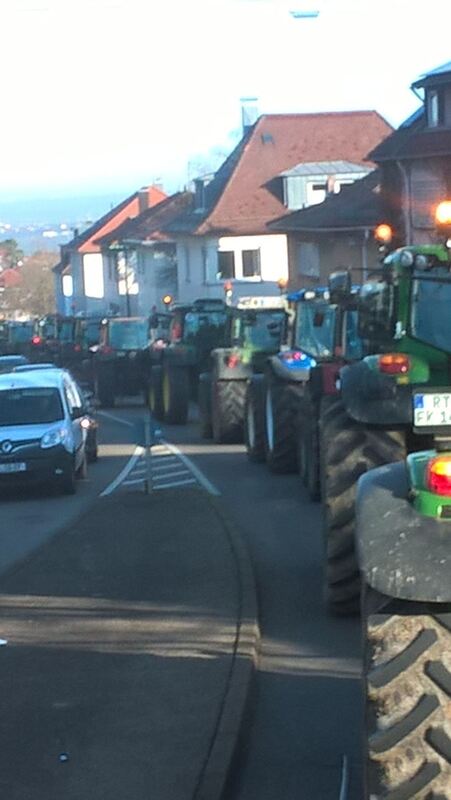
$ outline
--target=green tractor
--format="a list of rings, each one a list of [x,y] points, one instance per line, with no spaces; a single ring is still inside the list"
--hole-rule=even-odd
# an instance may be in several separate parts
[[[199,391],[199,410],[202,435],[206,438],[212,436],[215,443],[242,442],[247,382],[254,375],[262,373],[267,357],[279,351],[282,341],[286,334],[287,320],[286,303],[281,296],[273,297],[242,297],[235,307],[229,309],[227,340],[229,346],[217,348],[211,352],[211,371],[200,374]]]
[[[409,290],[404,300],[407,315],[402,354],[413,361],[405,375],[414,370],[416,386],[401,384],[410,388],[404,411],[410,418],[413,433],[428,449],[410,453],[404,461],[388,464],[363,475],[358,482],[356,506],[356,544],[362,583],[362,611],[365,646],[364,674],[366,702],[366,798],[415,798],[419,800],[449,800],[451,796],[451,388],[451,243],[449,239],[446,247],[405,248],[391,258],[391,264],[398,264],[409,272]],[[412,352],[412,342],[420,351]]]
[[[208,368],[211,350],[224,344],[226,333],[226,324],[229,312],[225,303],[219,299],[199,299],[188,305],[174,304],[170,310],[169,343],[159,339],[150,350],[151,365],[149,385],[149,408],[156,418],[171,424],[186,424],[187,420],[190,400],[197,397],[199,374]]]
[[[326,601],[331,613],[343,615],[359,611],[360,579],[355,546],[355,501],[357,480],[365,471],[400,460],[426,445],[412,425],[412,391],[418,387],[442,387],[450,384],[451,325],[448,321],[451,298],[451,288],[448,249],[441,244],[398,248],[384,258],[379,271],[361,287],[358,302],[359,333],[366,342],[370,355],[340,369],[340,392],[332,403],[321,405],[319,423],[321,475],[325,547]]]

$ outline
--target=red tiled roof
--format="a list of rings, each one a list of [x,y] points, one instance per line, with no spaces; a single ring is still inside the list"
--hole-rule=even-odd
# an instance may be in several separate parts
[[[200,235],[209,233],[254,234],[267,232],[267,223],[283,215],[286,210],[283,204],[268,186],[281,172],[303,162],[345,160],[360,164],[367,163],[366,154],[393,132],[393,128],[375,111],[354,111],[311,114],[296,114],[264,115],[258,120],[244,144],[240,143],[238,158],[217,200],[192,232]],[[176,230],[177,225],[170,228]]]
[[[164,227],[189,208],[192,203],[192,194],[188,192],[180,192],[166,198],[134,218],[128,219],[108,233],[96,239],[95,243],[101,247],[108,247],[113,244],[128,241],[168,241],[168,235],[163,232]]]
[[[108,233],[117,227],[124,221],[130,218],[136,217],[140,212],[140,204],[139,195],[145,189],[135,193],[112,209],[76,238],[64,246],[64,250],[73,249],[81,253],[93,253],[100,252],[99,246],[95,244],[95,240]],[[151,207],[164,200],[167,196],[164,192],[154,186],[146,187],[148,196],[147,206]]]

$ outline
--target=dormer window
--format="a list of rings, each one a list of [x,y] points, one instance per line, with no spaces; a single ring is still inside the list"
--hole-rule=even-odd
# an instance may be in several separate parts
[[[443,122],[443,95],[438,89],[430,89],[427,94],[427,111],[428,127],[433,128],[440,126]]]

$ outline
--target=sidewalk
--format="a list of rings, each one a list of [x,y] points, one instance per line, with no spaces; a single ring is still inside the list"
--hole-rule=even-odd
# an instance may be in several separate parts
[[[257,643],[256,601],[251,568],[241,538],[224,517],[217,502],[199,489],[158,492],[148,497],[139,493],[115,495],[102,499],[78,522],[0,580],[0,637],[9,643],[0,648],[0,797],[10,800],[196,800],[219,800],[233,752],[252,675]]]

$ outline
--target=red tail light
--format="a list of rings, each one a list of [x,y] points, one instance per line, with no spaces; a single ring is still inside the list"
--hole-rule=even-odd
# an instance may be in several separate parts
[[[438,456],[429,461],[427,466],[426,479],[426,485],[429,491],[442,495],[451,496],[451,456]]]
[[[388,374],[404,374],[408,372],[410,368],[410,360],[407,355],[399,353],[390,353],[379,356],[378,364],[380,372]]]
[[[236,354],[231,354],[227,359],[227,366],[230,368],[235,368],[239,364],[241,360],[239,356]]]
[[[33,345],[38,345],[42,343],[42,339],[40,336],[36,335],[32,337],[32,341],[31,339]]]
[[[74,347],[74,351],[77,352],[81,352],[81,348],[82,349],[80,344],[75,344]]]
[[[101,353],[106,354],[110,354],[113,352],[113,348],[108,345],[104,345],[100,348],[99,348]]]

